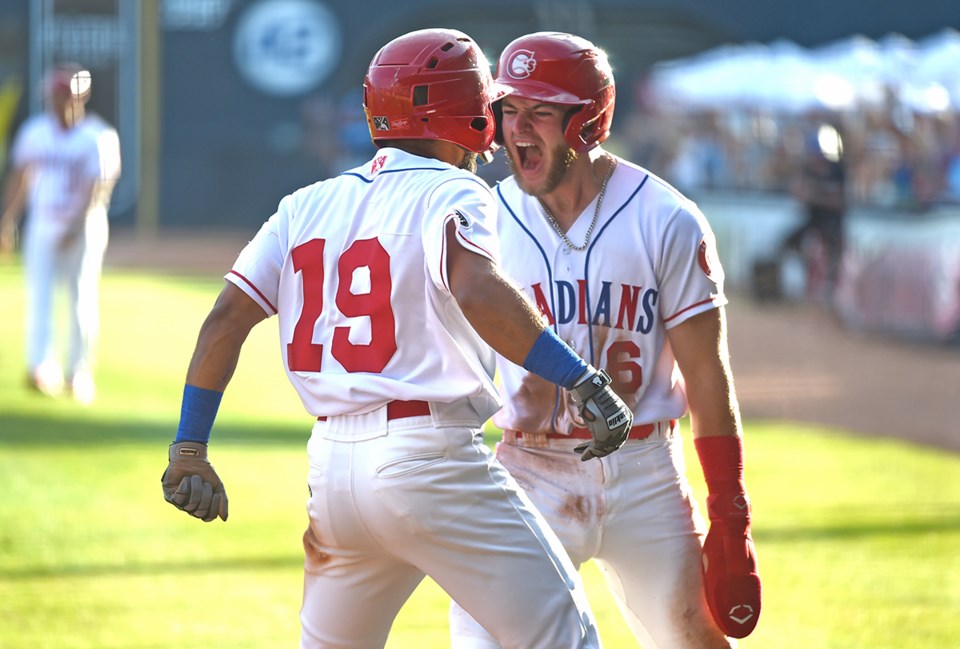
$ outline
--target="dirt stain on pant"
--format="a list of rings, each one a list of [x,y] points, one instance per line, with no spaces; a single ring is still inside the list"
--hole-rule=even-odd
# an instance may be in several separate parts
[[[312,526],[308,526],[303,535],[303,544],[305,555],[305,570],[310,571],[316,571],[322,566],[330,561],[330,556],[322,550],[323,546],[322,542],[315,533]]]

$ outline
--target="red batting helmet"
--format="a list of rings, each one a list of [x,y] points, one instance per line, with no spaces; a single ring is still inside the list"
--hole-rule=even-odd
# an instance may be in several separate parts
[[[538,32],[517,38],[505,48],[498,61],[496,81],[509,90],[509,94],[522,98],[549,103],[583,107],[571,116],[564,132],[567,143],[577,151],[588,151],[603,142],[609,135],[615,105],[615,84],[612,70],[605,52],[586,39],[570,34],[555,32]]]
[[[423,29],[398,37],[381,48],[373,58],[364,81],[364,107],[372,140],[411,139],[438,139],[452,142],[476,153],[486,152],[492,145],[496,128],[491,103],[503,96],[493,81],[486,58],[473,39],[460,31],[448,29]]]

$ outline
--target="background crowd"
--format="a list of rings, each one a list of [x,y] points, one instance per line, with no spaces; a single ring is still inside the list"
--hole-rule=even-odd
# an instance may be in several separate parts
[[[812,142],[820,125],[829,124],[840,134],[841,147],[837,152],[846,169],[847,192],[850,203],[920,213],[939,203],[960,203],[960,66],[948,63],[960,59],[960,33],[947,30],[920,43],[892,38],[880,43],[859,38],[831,45],[834,52],[845,46],[844,59],[860,63],[861,70],[841,63],[838,55],[816,64],[815,54],[793,47],[784,55],[785,44],[755,49],[763,66],[744,60],[743,48],[700,56],[712,60],[713,72],[706,73],[703,61],[679,62],[656,67],[634,87],[633,112],[625,117],[622,145],[635,157],[685,190],[787,191],[797,165],[812,146],[828,146]]]

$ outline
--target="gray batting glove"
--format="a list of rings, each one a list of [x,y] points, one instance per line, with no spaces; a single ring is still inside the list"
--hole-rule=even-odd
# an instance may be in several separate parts
[[[207,446],[201,443],[188,441],[171,444],[169,448],[169,464],[161,479],[165,500],[189,514],[206,522],[212,521],[219,516],[224,522],[228,518],[228,501],[223,483],[207,459]]]
[[[575,452],[582,453],[581,460],[586,461],[595,457],[603,457],[620,448],[627,438],[633,423],[633,414],[623,401],[611,388],[611,377],[604,371],[588,366],[588,370],[583,374],[572,389],[571,394],[580,414],[592,436],[592,440],[576,447]]]

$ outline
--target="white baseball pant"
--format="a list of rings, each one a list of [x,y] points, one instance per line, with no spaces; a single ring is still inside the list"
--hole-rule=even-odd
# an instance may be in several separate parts
[[[584,440],[567,438],[546,440],[542,449],[499,443],[496,455],[555,530],[577,569],[591,557],[596,561],[625,620],[644,649],[725,649],[737,646],[715,627],[706,604],[700,571],[700,554],[706,526],[695,504],[685,473],[681,438],[669,424],[661,423],[647,439],[627,441],[619,450],[602,459],[583,462],[572,449]],[[450,620],[453,649],[497,649],[500,645],[455,602],[451,605]]]
[[[438,404],[432,404],[433,415],[388,420],[385,407],[363,415],[332,417],[316,424],[308,444],[310,497],[307,504],[310,524],[304,537],[305,563],[301,648],[382,648],[395,616],[426,574],[486,626],[503,647],[518,649],[600,648],[595,622],[584,595],[580,579],[556,537],[483,442],[480,424],[434,427]]]
[[[99,332],[99,286],[103,261],[108,239],[108,218],[105,210],[97,209],[88,214],[83,231],[65,249],[60,246],[65,225],[37,219],[29,219],[24,243],[24,258],[28,297],[27,326],[27,365],[30,372],[35,372],[42,367],[61,368],[61,360],[55,356],[53,315],[55,307],[55,296],[58,286],[62,284],[67,288],[67,311],[69,318],[69,349],[66,361],[67,376],[71,377],[81,370],[92,371],[93,357]]]

